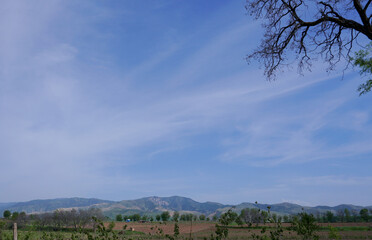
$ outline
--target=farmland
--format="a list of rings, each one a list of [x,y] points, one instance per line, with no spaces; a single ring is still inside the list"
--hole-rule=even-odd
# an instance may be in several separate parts
[[[196,222],[179,222],[179,236],[174,238],[174,222],[160,222],[146,223],[132,222],[128,223],[122,222],[116,222],[112,230],[108,230],[111,222],[105,222],[104,225],[109,234],[103,236],[98,233],[74,231],[73,229],[66,230],[52,231],[20,230],[18,233],[18,240],[55,239],[61,240],[66,239],[89,239],[93,236],[98,237],[93,239],[184,239],[211,239],[212,234],[216,240],[216,232],[215,222],[208,222],[198,221]],[[339,239],[372,239],[372,223],[361,223],[319,223],[320,228],[317,234],[320,240],[325,239],[330,239],[330,227],[336,230]],[[232,225],[228,227],[228,235],[225,239],[257,239],[257,236],[264,237],[260,239],[270,239],[270,231],[275,229],[275,224],[260,224],[252,227]],[[284,232],[280,239],[301,239],[303,238],[290,229],[291,223],[283,223]],[[12,230],[4,230],[1,235],[1,239],[12,239]]]
[[[321,239],[329,239],[329,226],[334,227],[340,235],[340,239],[372,239],[372,223],[320,223],[321,229],[317,232]],[[216,228],[214,222],[194,222],[191,227],[191,222],[179,222],[180,232],[180,239],[190,239],[210,239],[211,234],[215,234]],[[173,235],[174,223],[116,223],[115,229],[120,230],[123,226],[127,225],[127,227],[143,233],[147,236],[141,235],[137,235],[136,237],[144,239],[151,239],[159,237],[156,233],[155,229],[159,228],[163,230],[163,235]],[[274,228],[274,224],[261,224],[252,228],[247,227],[231,226],[229,228],[229,233],[227,239],[253,239],[252,234],[261,235],[262,228],[266,230],[265,236],[269,237],[269,230]],[[284,230],[283,239],[302,239],[297,234],[289,230]],[[289,229],[291,225],[290,223],[284,223],[283,226],[285,229]]]
[[[342,239],[372,239],[372,223],[318,223],[321,227],[320,232],[319,230],[320,239],[329,239],[329,226],[336,228]],[[199,222],[201,221],[192,223],[192,226],[190,222],[179,222],[180,232],[180,236],[185,239],[190,238],[190,231],[192,239],[201,239],[208,238],[215,233],[216,227],[214,222]],[[121,230],[126,224],[128,228],[149,235],[156,236],[156,228],[161,228],[165,236],[166,234],[173,235],[174,225],[172,222],[159,224],[160,223],[124,223],[120,222],[115,224],[115,230]],[[275,227],[273,224],[259,224],[260,225],[251,228],[247,227],[231,226],[229,228],[229,235],[228,239],[243,239],[252,238],[252,234],[260,234],[265,227],[267,231]],[[285,239],[299,239],[301,238],[294,233],[288,230],[284,232]],[[292,225],[289,223],[283,223],[283,227],[287,229]],[[142,235],[138,235],[138,237],[145,237]]]

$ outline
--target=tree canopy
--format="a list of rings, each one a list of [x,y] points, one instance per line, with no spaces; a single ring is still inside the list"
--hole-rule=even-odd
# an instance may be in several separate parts
[[[5,210],[3,213],[3,217],[5,218],[9,218],[11,216],[11,212],[9,210]]]
[[[372,55],[371,57],[372,49],[372,44],[368,44],[366,48],[359,51],[355,54],[355,57],[351,58],[352,62],[353,62],[354,66],[359,66],[357,67],[361,68],[360,73],[362,75],[366,75],[371,77],[372,73]],[[365,83],[360,84],[358,91],[360,92],[360,96],[372,90],[372,79],[368,79]]]
[[[320,56],[324,61],[328,63],[328,70],[334,69],[335,65],[343,59],[348,62],[352,60],[352,49],[360,42],[367,41],[367,44],[358,47],[365,47],[372,39],[372,32],[371,21],[372,15],[371,4],[372,0],[325,0],[321,1],[317,0],[246,0],[246,8],[249,13],[257,19],[264,19],[263,25],[265,33],[260,46],[252,53],[247,56],[248,61],[253,58],[262,62],[265,67],[265,75],[270,79],[275,79],[275,74],[282,66],[287,65],[293,60],[297,60],[300,73],[305,68],[310,69],[311,65],[311,60],[316,59]],[[293,58],[288,53],[288,51],[294,51],[295,55]],[[363,91],[363,85],[359,91]]]
[[[162,221],[168,221],[170,218],[170,213],[168,211],[164,211],[163,213],[162,211],[161,217]]]

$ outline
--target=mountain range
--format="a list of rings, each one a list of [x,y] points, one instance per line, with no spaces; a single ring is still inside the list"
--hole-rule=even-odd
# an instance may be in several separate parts
[[[200,203],[189,198],[177,196],[167,197],[158,197],[154,196],[133,200],[113,201],[90,198],[63,198],[43,200],[35,200],[24,202],[0,203],[0,213],[6,210],[30,213],[37,213],[50,212],[59,209],[71,209],[88,208],[93,207],[101,209],[107,217],[113,218],[118,214],[129,215],[137,213],[144,215],[155,215],[165,211],[185,213],[190,213],[198,215],[202,214],[209,216],[218,215],[233,207],[234,211],[239,212],[245,208],[258,208],[266,211],[269,205],[272,212],[282,215],[296,214],[302,211],[313,213],[324,213],[328,211],[335,213],[339,210],[347,209],[351,211],[355,211],[359,212],[362,208],[372,208],[372,206],[367,207],[344,204],[333,207],[325,206],[308,207],[290,203],[268,204],[250,203],[246,202],[236,205],[229,205],[213,202],[208,202]]]

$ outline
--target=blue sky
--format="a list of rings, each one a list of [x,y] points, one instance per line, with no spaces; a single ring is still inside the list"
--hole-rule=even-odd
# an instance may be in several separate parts
[[[245,56],[258,46],[263,32],[260,24],[246,14],[243,1],[188,1],[170,0],[148,1],[9,1],[2,2],[0,9],[0,160],[1,167],[0,202],[79,196],[115,200],[132,199],[149,196],[187,196],[199,201],[214,201],[233,204],[258,201],[264,203],[292,202],[311,206],[347,203],[372,206],[372,160],[372,127],[371,94],[359,97],[356,90],[361,81],[357,70],[347,69],[342,79],[343,64],[335,72],[327,73],[325,64],[321,60],[313,62],[312,71],[299,76],[295,65],[279,75],[277,81],[267,82],[256,61],[247,66]]]

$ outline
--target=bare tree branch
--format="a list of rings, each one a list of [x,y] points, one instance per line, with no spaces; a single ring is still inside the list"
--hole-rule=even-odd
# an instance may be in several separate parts
[[[360,36],[364,36],[372,41],[372,32],[371,21],[372,15],[369,8],[372,0],[325,0],[321,1],[315,0],[246,0],[246,10],[257,19],[262,18],[266,21],[263,26],[265,30],[264,38],[261,43],[260,47],[246,57],[248,61],[253,58],[263,62],[265,69],[265,73],[269,79],[273,79],[277,70],[283,66],[288,59],[287,51],[292,50],[297,54],[298,64],[300,73],[304,67],[310,68],[312,59],[322,56],[329,65],[329,69],[333,69],[335,65],[343,58],[349,60],[351,50],[354,42]]]

